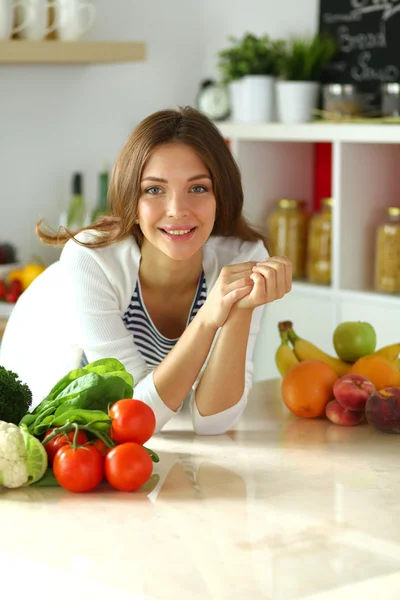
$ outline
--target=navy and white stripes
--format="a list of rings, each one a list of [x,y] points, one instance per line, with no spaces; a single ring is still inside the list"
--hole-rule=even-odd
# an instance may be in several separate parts
[[[139,280],[138,280],[128,308],[123,316],[123,320],[127,329],[132,332],[134,341],[149,368],[154,369],[167,355],[177,342],[179,338],[174,339],[170,339],[160,334],[151,319],[144,304],[142,297]],[[207,290],[204,272],[202,272],[200,278],[196,294],[188,317],[187,326],[195,316],[205,301],[207,296]]]

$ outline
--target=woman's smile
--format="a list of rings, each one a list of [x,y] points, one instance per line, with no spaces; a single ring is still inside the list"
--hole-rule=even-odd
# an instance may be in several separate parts
[[[199,253],[213,230],[216,213],[216,204],[210,172],[193,148],[183,143],[176,142],[159,146],[153,153],[144,167],[141,180],[142,191],[138,204],[138,221],[144,237],[143,244],[152,247],[151,253],[156,257],[157,250],[174,260],[188,260]]]

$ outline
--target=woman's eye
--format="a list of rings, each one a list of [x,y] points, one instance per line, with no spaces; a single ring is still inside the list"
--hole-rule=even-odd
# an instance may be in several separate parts
[[[202,185],[197,185],[192,187],[192,191],[194,191],[194,193],[201,193],[206,192],[208,191],[206,186]]]
[[[145,191],[145,193],[147,193],[151,195],[157,195],[162,191],[160,187],[154,186],[153,187],[147,188]]]

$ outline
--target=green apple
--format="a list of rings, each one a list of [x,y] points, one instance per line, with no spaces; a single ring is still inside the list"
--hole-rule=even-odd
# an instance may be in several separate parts
[[[336,328],[333,335],[333,345],[338,356],[343,360],[349,362],[354,362],[364,356],[371,354],[375,351],[377,339],[375,330],[371,324],[367,322],[358,321],[354,322],[341,322]]]

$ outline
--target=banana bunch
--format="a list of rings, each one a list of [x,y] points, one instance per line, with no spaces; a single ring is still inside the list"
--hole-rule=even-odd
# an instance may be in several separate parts
[[[293,331],[293,323],[290,321],[281,321],[278,325],[281,341],[275,355],[275,361],[279,372],[283,377],[289,369],[296,364],[302,361],[309,360],[320,360],[332,367],[339,377],[341,377],[349,372],[352,364],[344,361],[323,351],[310,341],[301,338]],[[400,343],[388,345],[383,347],[373,353],[389,360],[395,364],[400,370]]]

